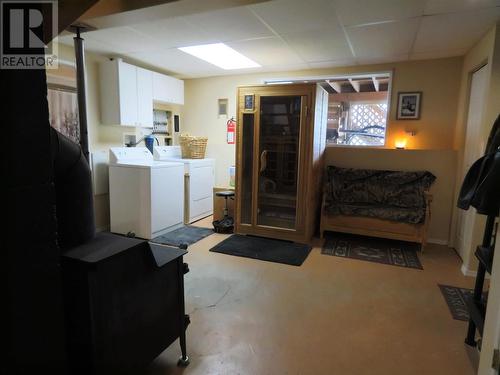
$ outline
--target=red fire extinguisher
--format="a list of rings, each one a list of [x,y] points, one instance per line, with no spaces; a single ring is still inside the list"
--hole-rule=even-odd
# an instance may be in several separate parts
[[[235,143],[235,139],[236,123],[235,119],[232,116],[232,118],[228,120],[226,125],[227,127],[227,143],[229,144],[233,144]]]

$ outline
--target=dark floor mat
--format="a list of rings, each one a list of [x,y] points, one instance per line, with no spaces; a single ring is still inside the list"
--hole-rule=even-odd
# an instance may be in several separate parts
[[[299,266],[305,261],[311,250],[311,246],[285,241],[264,238],[255,236],[233,235],[209,250],[215,252],[231,255],[256,259],[266,261],[281,263],[290,265]]]
[[[447,304],[453,319],[465,321],[469,321],[469,314],[466,302],[466,298],[472,297],[473,293],[473,289],[462,288],[453,286],[445,285],[438,284],[442,294]]]
[[[355,259],[403,267],[419,269],[423,269],[416,252],[420,249],[420,244],[409,242],[370,237],[334,232],[330,232],[326,234],[326,239],[322,250],[322,254]]]
[[[186,225],[185,226],[167,233],[163,235],[157,237],[151,240],[151,242],[161,243],[162,244],[176,246],[183,244],[191,245],[210,235],[214,233],[212,229]]]

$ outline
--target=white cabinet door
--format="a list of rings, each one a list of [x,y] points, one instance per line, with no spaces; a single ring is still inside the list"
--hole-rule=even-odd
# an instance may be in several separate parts
[[[137,126],[138,120],[137,95],[137,68],[136,66],[119,61],[118,64],[118,76],[119,84],[118,82],[119,97],[120,119],[120,125]]]
[[[168,102],[168,87],[167,76],[164,75],[159,73],[153,72],[153,98],[155,101],[162,102]]]
[[[137,119],[138,125],[144,127],[153,127],[153,86],[152,82],[153,72],[142,68],[137,67],[137,113],[138,111]]]
[[[153,72],[153,100],[159,102],[165,103],[184,104],[184,81],[165,75],[159,73]]]
[[[172,85],[173,91],[172,95],[173,99],[173,103],[179,104],[182,105],[184,104],[184,81],[182,80],[177,79],[173,78]]]

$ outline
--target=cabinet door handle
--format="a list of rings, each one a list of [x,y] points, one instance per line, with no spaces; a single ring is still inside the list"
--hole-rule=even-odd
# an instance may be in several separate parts
[[[265,171],[267,167],[267,155],[268,151],[267,150],[263,150],[260,156],[260,171],[261,173]]]

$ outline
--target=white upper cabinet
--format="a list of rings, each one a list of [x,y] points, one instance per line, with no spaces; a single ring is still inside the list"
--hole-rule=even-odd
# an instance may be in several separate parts
[[[184,81],[165,75],[159,73],[153,72],[153,100],[157,102],[164,103],[170,103],[184,105]]]
[[[138,122],[137,93],[137,69],[135,66],[121,62],[118,62],[117,66],[118,84],[117,92],[119,103],[119,110],[117,113],[119,116],[116,123],[123,125],[132,125],[137,126]]]
[[[143,127],[153,127],[153,97],[152,72],[124,62],[120,58],[100,63],[101,106],[101,119],[104,124]]]
[[[153,72],[142,68],[137,67],[137,101],[138,121],[140,126],[147,127],[153,127],[153,83],[152,85]]]

